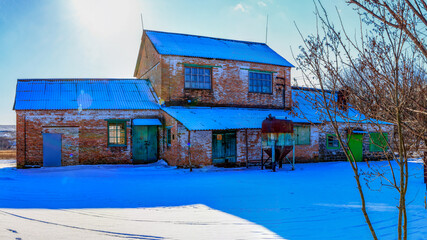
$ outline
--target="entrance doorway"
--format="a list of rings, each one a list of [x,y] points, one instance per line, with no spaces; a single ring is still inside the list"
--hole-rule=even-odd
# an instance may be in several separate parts
[[[212,135],[212,163],[214,164],[231,163],[235,163],[236,161],[236,132],[234,131],[214,131]]]
[[[62,151],[62,136],[61,134],[53,133],[44,133],[42,134],[43,138],[43,167],[57,167],[62,166],[62,157],[61,159]]]
[[[349,148],[353,155],[354,159],[354,161],[359,162],[361,162],[363,159],[363,134],[353,134],[355,133],[351,134],[348,140],[348,144]],[[352,158],[352,157],[349,151],[350,158]]]
[[[157,151],[157,126],[143,126],[137,125],[139,126],[133,126],[132,133],[132,146],[133,162],[134,164],[151,163],[157,161],[158,152]]]

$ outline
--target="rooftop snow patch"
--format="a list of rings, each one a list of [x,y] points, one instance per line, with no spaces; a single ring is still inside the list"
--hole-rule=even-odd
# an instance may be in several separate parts
[[[270,115],[280,118],[285,118],[297,122],[309,123],[307,121],[301,118],[293,117],[289,111],[278,109],[266,109],[244,108],[222,107],[184,107],[176,106],[174,107],[163,107],[162,109],[185,126],[188,130],[216,130],[239,129],[260,129],[262,125],[262,121],[266,119]]]
[[[158,52],[163,55],[170,55],[194,57],[199,57],[217,59],[233,60],[269,64],[290,67],[294,67],[294,66],[264,43],[232,40],[200,36],[184,34],[162,32],[156,31],[144,30]]]

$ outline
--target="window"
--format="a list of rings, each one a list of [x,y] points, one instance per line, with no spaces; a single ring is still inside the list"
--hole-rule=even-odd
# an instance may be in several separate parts
[[[111,146],[126,146],[126,120],[108,120],[108,145]]]
[[[173,127],[168,127],[166,128],[167,132],[167,138],[166,136],[167,140],[167,145],[170,146],[171,146],[171,142],[172,138],[171,129]]]
[[[265,73],[253,72],[249,71],[249,92],[264,93],[272,93],[272,74],[270,73]]]
[[[192,89],[211,89],[211,68],[203,68],[189,67],[185,67],[185,88]]]
[[[326,145],[327,149],[339,149],[340,145],[338,140],[335,134],[327,134]]]
[[[310,136],[311,132],[310,130],[310,126],[295,126],[294,129],[294,134],[295,144],[298,145],[310,145]]]
[[[388,133],[372,132],[374,133],[370,133],[370,148],[369,146],[370,152],[379,152],[386,151],[388,148],[387,144],[388,142]]]

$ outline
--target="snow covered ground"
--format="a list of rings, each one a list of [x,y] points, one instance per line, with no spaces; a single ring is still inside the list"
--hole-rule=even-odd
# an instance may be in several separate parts
[[[370,234],[360,210],[359,197],[350,166],[345,162],[302,164],[296,165],[296,171],[289,171],[289,166],[275,173],[268,170],[262,171],[256,168],[224,169],[209,167],[191,172],[158,164],[139,166],[120,165],[80,166],[18,170],[14,169],[14,161],[0,161],[0,239],[190,239],[370,239]],[[380,239],[395,239],[397,216],[396,204],[398,195],[394,190],[382,187],[380,191],[366,190],[369,214]],[[409,239],[427,239],[427,211],[424,207],[426,188],[422,178],[422,163],[413,160],[410,164],[411,177],[408,192],[408,217]],[[382,168],[386,162],[370,162],[371,166]]]

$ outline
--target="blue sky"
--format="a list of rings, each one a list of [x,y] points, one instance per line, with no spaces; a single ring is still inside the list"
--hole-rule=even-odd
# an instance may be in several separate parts
[[[295,27],[295,22],[305,36],[316,31],[313,0],[206,0],[202,1],[186,0],[124,0],[120,1],[106,0],[0,0],[0,124],[15,124],[15,114],[12,109],[15,95],[16,80],[22,78],[55,78],[132,77],[142,32],[140,16],[142,12],[146,29],[261,42],[265,41],[266,14],[269,14],[268,45],[294,65],[291,49],[297,54],[302,41]],[[329,14],[336,17],[336,6],[343,17],[345,24],[355,28],[359,22],[357,14],[342,0],[323,1]],[[293,70],[292,77],[298,78],[301,74]]]

